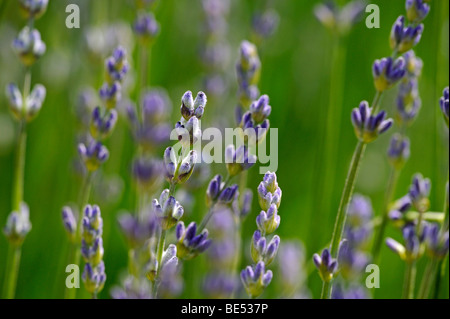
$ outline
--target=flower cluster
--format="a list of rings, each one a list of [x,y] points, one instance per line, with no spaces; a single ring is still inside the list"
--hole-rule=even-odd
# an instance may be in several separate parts
[[[344,7],[340,8],[334,2],[330,1],[326,1],[325,3],[316,5],[314,9],[314,13],[317,19],[329,30],[333,32],[337,32],[339,34],[344,35],[349,32],[354,25],[360,21],[364,13],[365,5],[363,1],[358,0],[352,1],[345,5]]]
[[[160,32],[160,25],[156,20],[152,12],[141,12],[138,16],[134,24],[133,29],[139,40],[144,44],[153,44],[153,43]]]
[[[86,263],[82,277],[83,281],[88,292],[95,296],[103,289],[106,280],[105,267],[103,260],[104,251],[102,238],[103,222],[101,215],[100,208],[95,205],[93,206],[87,205],[84,210],[84,215],[82,221],[82,232],[81,253]]]
[[[374,83],[375,87],[378,92],[384,92],[392,87],[403,78],[406,73],[405,65],[405,61],[403,57],[401,57],[394,61],[391,57],[387,57],[379,60],[375,60],[372,70],[373,75],[374,79]]]
[[[176,236],[177,242],[178,256],[183,259],[187,260],[191,259],[195,257],[199,254],[205,251],[211,245],[211,241],[208,237],[208,230],[204,229],[201,233],[197,234],[197,225],[195,222],[191,222],[186,228],[183,222],[179,222],[176,227]]]
[[[360,103],[359,108],[353,109],[351,119],[355,130],[355,134],[361,142],[368,143],[372,142],[377,139],[377,137],[387,131],[391,127],[393,123],[392,119],[386,119],[386,114],[383,110],[377,114],[372,114],[373,108],[370,108],[368,102],[364,101]]]
[[[275,10],[271,9],[267,9],[266,11],[260,12],[255,13],[252,18],[252,28],[253,38],[255,38],[255,42],[258,43],[274,34],[278,26],[280,18],[278,14]]]
[[[272,271],[265,271],[265,267],[271,264],[277,253],[280,243],[280,237],[275,234],[269,242],[266,237],[276,231],[280,223],[280,217],[277,213],[281,198],[281,191],[278,186],[276,174],[271,172],[267,172],[264,177],[262,184],[258,189],[259,201],[264,204],[260,206],[262,209],[266,208],[266,198],[272,197],[273,198],[280,196],[266,211],[262,210],[255,220],[258,228],[254,233],[251,244],[251,254],[254,264],[253,266],[249,266],[241,272],[241,279],[248,295],[253,298],[255,298],[262,294],[264,290],[270,283],[272,279]],[[261,187],[261,193],[259,190]]]
[[[271,106],[267,103],[269,103],[269,98],[267,95],[263,95],[256,101],[252,102],[249,111],[244,113],[241,120],[240,125],[244,132],[244,140],[248,142],[250,145],[254,145],[260,143],[264,140],[267,133],[269,129],[270,125],[268,118],[271,112]]]
[[[392,136],[388,150],[388,157],[389,161],[394,168],[398,170],[402,168],[407,160],[409,159],[410,155],[410,142],[409,138],[398,133],[397,133]]]
[[[401,54],[406,52],[414,47],[420,40],[424,28],[423,24],[416,26],[411,26],[405,27],[405,18],[402,16],[400,16],[393,25],[391,33],[390,40],[391,49]]]

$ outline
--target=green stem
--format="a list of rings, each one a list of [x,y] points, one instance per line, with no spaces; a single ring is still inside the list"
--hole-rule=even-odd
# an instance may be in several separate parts
[[[393,167],[392,166],[387,186],[383,208],[383,214],[381,223],[375,238],[372,253],[373,259],[373,263],[378,264],[381,248],[386,227],[388,223],[389,219],[388,215],[389,213],[389,206],[392,200],[395,191],[399,176],[400,171]]]
[[[158,243],[157,252],[157,262],[158,260],[157,270],[155,278],[153,285],[153,298],[156,299],[157,297],[158,289],[159,285],[161,268],[161,262],[165,244],[166,232],[166,230],[161,230],[161,231]]]
[[[19,133],[16,150],[12,198],[12,211],[16,211],[17,213],[21,214],[20,206],[24,198],[24,176],[26,152],[26,141],[27,137],[26,126],[26,120],[22,119],[19,124]],[[20,264],[21,248],[20,246],[9,246],[10,253],[8,254],[7,265],[5,276],[4,289],[3,291],[6,298],[14,298]],[[31,71],[29,67],[27,67],[24,80],[23,97],[23,103],[25,103],[30,92],[31,82]],[[25,105],[22,107],[23,113],[26,110]]]
[[[332,256],[337,256],[339,247],[341,240],[345,223],[346,217],[347,207],[352,195],[362,157],[363,157],[367,144],[359,140],[355,149],[350,167],[342,195],[336,219],[330,247],[331,247],[330,252]],[[322,296],[320,296],[324,299],[329,299],[331,294],[331,283],[323,282]]]
[[[345,69],[346,47],[339,38],[339,35],[335,35],[333,48],[332,59],[329,97],[329,103],[327,111],[326,130],[326,134],[323,161],[324,160],[322,186],[319,190],[321,198],[330,198],[335,187],[337,157],[341,132],[343,100],[343,86],[345,82]],[[330,209],[330,205],[333,201],[320,201],[324,207],[319,210],[328,213]]]
[[[157,298],[158,288],[160,283],[161,267],[161,263],[163,252],[164,252],[166,235],[166,231],[165,229],[161,229],[160,235],[158,241],[157,252],[157,269],[155,279],[153,283],[153,298],[155,299]],[[176,183],[170,183],[169,192],[169,197],[173,195],[175,191],[176,185]]]
[[[234,277],[237,277],[238,269],[239,266],[241,262],[242,246],[242,232],[241,228],[242,223],[240,218],[238,216],[234,216],[235,225],[234,234],[234,240],[236,252],[235,253],[232,267],[231,272]],[[232,299],[234,299],[234,294],[235,296],[236,291],[233,291],[231,298]]]
[[[331,297],[331,282],[323,282],[323,284],[321,294],[321,299],[330,299]]]
[[[10,245],[8,251],[7,263],[6,268],[5,277],[5,281],[3,289],[3,295],[5,299],[14,299],[15,294],[20,263],[21,253],[21,246],[16,246]]]
[[[380,104],[383,93],[378,91],[377,91],[373,100],[371,106],[373,110],[372,109],[372,114],[378,113],[376,112],[378,111]]]
[[[403,294],[403,299],[413,299],[414,297],[415,280],[416,274],[416,265],[415,261],[411,262],[407,262],[406,265],[405,277],[404,281]]]
[[[436,259],[432,258],[431,258],[428,263],[424,272],[424,273],[418,294],[418,298],[421,299],[427,299],[429,295],[431,284],[432,286],[433,280],[433,275],[436,269],[437,263]]]

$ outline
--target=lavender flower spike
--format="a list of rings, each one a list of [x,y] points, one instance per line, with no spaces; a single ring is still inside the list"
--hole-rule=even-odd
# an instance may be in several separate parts
[[[413,178],[411,186],[410,185],[409,196],[414,206],[419,212],[425,212],[429,209],[430,203],[429,198],[431,187],[431,182],[427,177],[425,180],[421,174],[416,174]]]
[[[262,260],[253,267],[249,266],[241,272],[241,279],[244,286],[248,295],[253,298],[260,296],[264,290],[270,283],[272,279],[273,275],[272,270],[265,271],[265,264]]]
[[[271,204],[275,204],[279,208],[281,202],[282,192],[277,182],[277,178],[276,174],[269,171],[264,176],[263,181],[259,184],[258,189],[258,198],[260,206],[265,212],[270,208]]]
[[[430,10],[430,7],[427,0],[406,0],[406,5],[407,17],[410,22],[417,24],[424,20],[428,14]]]
[[[205,228],[200,234],[197,235],[197,226],[195,222],[190,223],[186,229],[184,223],[180,221],[177,225],[175,231],[177,242],[177,246],[178,256],[183,259],[186,260],[192,259],[210,247],[211,241],[208,237],[208,232]]]
[[[388,157],[389,161],[393,167],[397,169],[401,169],[410,156],[410,142],[409,138],[400,134],[396,134],[392,136],[389,148],[388,149]]]
[[[440,106],[443,113],[446,124],[449,126],[449,87],[446,87],[443,92],[443,95],[440,100]]]
[[[86,263],[82,278],[84,282],[86,290],[95,297],[103,288],[106,280],[105,267],[103,260],[104,251],[102,238],[103,222],[101,215],[100,208],[95,205],[86,205],[84,212],[82,223],[82,239],[81,252]]]
[[[420,40],[424,29],[423,23],[417,26],[411,26],[405,27],[405,18],[401,15],[396,21],[393,26],[391,31],[390,40],[390,44],[391,48],[401,54],[406,52],[413,48]]]
[[[122,47],[118,46],[114,51],[111,57],[110,57],[105,61],[106,69],[106,75],[105,77],[108,83],[111,84],[117,81],[121,82],[124,78],[128,71],[129,67],[128,62],[126,58],[126,50]]]
[[[365,143],[370,143],[377,139],[377,137],[387,131],[391,127],[393,123],[393,119],[385,119],[386,114],[383,110],[376,115],[371,114],[372,112],[372,108],[370,108],[367,101],[360,102],[359,108],[353,109],[351,118],[355,131],[355,133],[359,140]]]
[[[330,282],[334,276],[335,272],[336,274],[338,264],[336,259],[332,258],[332,257],[329,250],[325,248],[322,252],[321,256],[318,254],[314,254],[313,259],[315,265],[319,271],[320,276],[324,282]]]
[[[383,92],[390,88],[403,78],[406,72],[404,59],[401,57],[394,61],[390,57],[379,60],[375,60],[372,71],[373,71],[374,83],[376,88],[378,92]]]

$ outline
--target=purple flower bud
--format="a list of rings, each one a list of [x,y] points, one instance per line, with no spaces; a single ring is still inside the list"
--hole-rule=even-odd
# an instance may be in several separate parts
[[[177,250],[179,258],[186,260],[192,259],[210,247],[212,241],[208,237],[208,232],[205,228],[201,233],[197,235],[197,226],[195,222],[190,223],[186,229],[183,222],[179,222],[176,228],[177,246]]]
[[[109,84],[111,84],[117,81],[121,82],[124,78],[128,71],[129,67],[128,63],[126,59],[126,51],[123,47],[119,46],[114,51],[111,57],[108,58],[105,63],[106,69],[106,79]]]
[[[250,297],[255,298],[261,295],[266,287],[270,284],[273,276],[272,272],[269,269],[266,273],[265,269],[265,265],[263,261],[259,261],[255,266],[249,266],[241,272],[241,279],[247,293]]]
[[[247,146],[240,146],[236,151],[235,146],[231,144],[226,148],[225,155],[225,160],[228,172],[231,177],[237,175],[243,171],[247,170],[255,164],[257,159],[255,155],[249,154]]]
[[[20,7],[25,14],[25,16],[29,19],[37,19],[41,17],[46,11],[48,4],[48,0],[21,0],[19,1]]]
[[[402,15],[396,21],[393,26],[391,32],[390,38],[390,42],[391,48],[401,54],[406,52],[413,48],[420,40],[424,28],[423,24],[416,26],[409,26],[405,27],[405,19]]]
[[[388,157],[391,164],[397,169],[399,169],[404,166],[405,162],[409,159],[410,155],[410,143],[409,138],[400,134],[396,134],[392,136],[389,148],[388,149]]]
[[[156,20],[152,12],[140,14],[134,24],[134,32],[138,35],[139,39],[145,43],[153,43],[160,31],[160,25]]]
[[[417,24],[421,22],[425,19],[428,14],[430,10],[430,7],[426,0],[406,0],[406,5],[407,17],[410,22]]]
[[[409,194],[412,203],[416,209],[420,212],[425,212],[429,209],[430,203],[428,198],[430,194],[431,188],[431,182],[428,178],[424,179],[421,174],[416,174],[413,178],[412,183],[410,187]]]
[[[93,171],[97,170],[100,166],[102,164],[109,158],[109,153],[106,147],[101,144],[101,143],[94,140],[91,140],[88,145],[80,143],[78,147],[78,152],[86,167],[89,171]]]
[[[317,254],[314,254],[313,259],[315,265],[318,269],[319,270],[319,274],[324,282],[330,282],[333,277],[337,269],[337,260],[333,258],[332,257],[329,250],[328,249],[324,249],[321,256]]]
[[[41,40],[41,36],[38,30],[32,30],[26,25],[20,32],[17,38],[15,38],[12,45],[14,50],[18,55],[24,65],[29,66],[33,64],[45,53],[46,49],[45,43]]]
[[[105,103],[107,109],[114,109],[117,104],[117,103],[121,98],[121,87],[120,83],[116,81],[111,84],[105,82],[99,91],[99,94],[101,98]]]
[[[231,204],[236,197],[238,193],[238,185],[235,184],[222,190],[218,198],[218,201],[224,204]]]
[[[449,87],[446,87],[443,92],[443,95],[440,100],[440,106],[443,113],[446,124],[449,125]]]
[[[390,88],[403,78],[406,72],[405,60],[401,57],[394,61],[390,57],[379,60],[375,60],[373,67],[373,74],[375,87],[378,92],[382,92]]]
[[[372,110],[369,106],[368,101],[363,101],[358,108],[353,109],[351,118],[355,131],[355,133],[359,140],[365,143],[369,143],[377,139],[379,135],[384,133],[391,127],[393,123],[392,119],[385,119],[386,113],[383,111],[377,114],[371,114]]]
[[[260,14],[255,14],[252,19],[252,25],[253,31],[258,37],[262,39],[270,37],[274,33],[278,26],[279,22],[279,16],[276,11],[270,9]]]
[[[20,205],[20,211],[14,211],[9,214],[3,231],[9,242],[14,246],[20,246],[31,229],[31,223],[29,217],[29,209],[26,203],[22,202]]]
[[[118,118],[117,111],[113,109],[111,110],[107,110],[103,115],[101,109],[98,105],[94,110],[92,114],[90,127],[90,131],[93,138],[100,140],[107,138],[113,131]]]
[[[67,206],[64,206],[62,210],[62,218],[64,227],[70,239],[73,240],[75,236],[77,228],[77,222],[75,217],[71,208]]]

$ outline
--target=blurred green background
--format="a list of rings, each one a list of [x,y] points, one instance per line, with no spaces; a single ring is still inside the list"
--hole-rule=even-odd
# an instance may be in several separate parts
[[[345,40],[347,46],[342,114],[334,120],[342,122],[342,133],[339,140],[335,177],[336,183],[330,198],[322,198],[316,194],[323,171],[318,162],[323,153],[323,137],[329,98],[331,49],[331,36],[313,15],[313,8],[319,1],[278,0],[270,3],[280,16],[280,23],[275,35],[264,41],[258,48],[262,63],[261,93],[268,94],[273,111],[270,117],[271,127],[279,129],[278,162],[278,182],[283,191],[283,201],[280,209],[281,223],[278,233],[282,239],[301,239],[305,244],[308,259],[327,244],[331,237],[335,216],[349,163],[356,142],[350,120],[350,111],[362,100],[371,100],[374,94],[371,69],[374,59],[390,55],[388,39],[391,27],[397,16],[405,13],[404,0],[386,0],[370,1],[380,6],[381,29],[367,29],[363,21],[356,25]],[[80,180],[74,171],[73,160],[76,155],[75,141],[77,122],[73,111],[79,90],[85,86],[100,87],[103,75],[103,60],[110,52],[99,58],[88,54],[85,35],[90,26],[119,22],[129,27],[134,20],[136,13],[130,1],[82,0],[51,1],[46,15],[34,23],[47,46],[47,52],[33,67],[32,83],[43,83],[47,89],[47,96],[39,117],[29,125],[25,175],[25,200],[30,207],[32,230],[24,242],[16,296],[20,298],[63,298],[68,244],[61,220],[61,206],[77,199]],[[418,172],[432,179],[431,211],[442,211],[448,167],[448,131],[444,124],[438,102],[449,76],[449,20],[447,0],[431,1],[432,10],[425,22],[425,31],[415,53],[424,60],[423,74],[419,82],[422,107],[419,117],[408,133],[412,143],[412,156],[402,173],[395,197],[405,195],[413,173]],[[201,0],[162,0],[154,13],[161,26],[161,33],[152,49],[150,85],[167,88],[175,110],[173,120],[177,119],[180,96],[187,90],[201,91],[204,71],[198,53],[203,40]],[[127,259],[126,244],[118,229],[115,215],[122,209],[130,210],[133,197],[129,181],[129,169],[134,148],[125,121],[121,121],[107,144],[111,151],[111,158],[106,165],[102,176],[120,175],[124,182],[124,192],[118,201],[105,200],[97,187],[90,199],[101,206],[105,227],[105,261],[108,280],[100,298],[108,297],[111,286],[118,283],[120,272],[126,269]],[[250,36],[251,15],[264,4],[261,0],[233,0],[229,17],[228,41],[231,47],[230,66],[227,70],[231,85],[226,100],[217,102],[221,109],[217,112],[230,119],[237,103],[234,64],[237,60],[239,43]],[[24,70],[11,48],[11,41],[26,22],[19,14],[17,1],[0,0],[0,88],[13,81],[22,86]],[[386,134],[369,147],[356,186],[357,192],[371,197],[376,213],[380,214],[389,168],[385,156],[390,134]],[[4,225],[10,211],[15,138],[17,125],[10,117],[3,92],[0,96],[0,225]],[[400,298],[405,264],[395,255],[383,246],[381,268],[381,287],[375,293],[376,298]],[[200,284],[205,257],[185,263],[186,288],[182,297],[201,297]],[[77,3],[81,10],[81,29],[67,29],[65,8],[68,3]],[[249,239],[255,228],[254,219],[259,210],[255,199],[252,212],[244,224],[244,238]],[[0,283],[3,283],[7,243],[5,236],[0,236]],[[315,270],[307,279],[313,297],[319,297],[321,282]],[[393,113],[397,89],[393,89],[383,99],[381,107]],[[255,168],[250,171],[248,186],[255,190],[262,177]],[[329,202],[330,211],[317,211],[318,200]],[[196,209],[188,216],[188,220],[200,220],[203,210]],[[119,139],[125,139],[124,149],[119,155],[113,147]],[[448,259],[442,297],[448,298]],[[277,297],[277,289],[273,283],[263,297]],[[400,239],[398,231],[389,226],[387,235]],[[418,274],[420,279],[424,264],[422,258]],[[240,270],[249,259],[244,257]],[[244,251],[250,248],[245,239]],[[136,59],[129,59],[134,68]],[[204,201],[198,197],[199,207]]]

